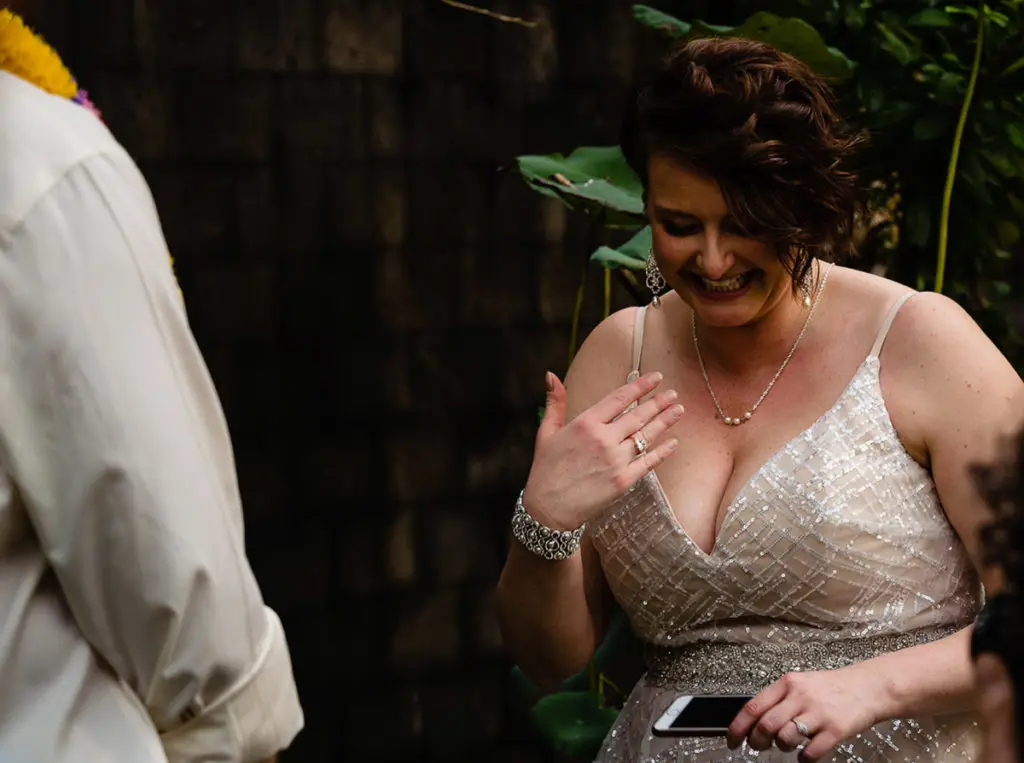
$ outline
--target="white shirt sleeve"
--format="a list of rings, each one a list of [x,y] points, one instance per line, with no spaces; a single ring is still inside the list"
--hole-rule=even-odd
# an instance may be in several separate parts
[[[303,724],[284,633],[276,615],[266,607],[245,555],[241,508],[228,432],[215,390],[191,333],[150,192],[137,169],[126,156],[113,151],[81,162],[39,199],[20,223],[0,234],[0,458],[14,481],[79,628],[93,647],[145,704],[172,763],[260,761],[288,746]]]

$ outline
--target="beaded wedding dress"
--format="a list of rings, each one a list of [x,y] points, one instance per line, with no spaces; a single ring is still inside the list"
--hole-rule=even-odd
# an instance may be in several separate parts
[[[712,552],[706,553],[680,528],[655,473],[645,478],[588,528],[610,587],[646,648],[648,671],[629,697],[597,760],[601,763],[794,761],[797,753],[727,749],[724,738],[669,739],[652,736],[651,725],[679,694],[754,694],[789,671],[834,669],[884,653],[939,639],[971,624],[981,604],[981,586],[964,548],[945,516],[930,476],[903,448],[888,416],[879,383],[879,351],[903,297],[890,311],[871,351],[833,407],[773,455],[730,504]],[[886,721],[844,742],[830,757],[842,763],[968,761],[975,759],[980,740],[973,713]],[[634,374],[639,371],[644,308],[639,309],[633,353]]]

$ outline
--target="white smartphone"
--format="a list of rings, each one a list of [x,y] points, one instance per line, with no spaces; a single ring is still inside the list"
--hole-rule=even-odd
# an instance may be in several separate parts
[[[652,731],[657,736],[676,737],[725,736],[730,725],[745,704],[751,700],[753,696],[731,695],[687,695],[677,698],[654,724]]]

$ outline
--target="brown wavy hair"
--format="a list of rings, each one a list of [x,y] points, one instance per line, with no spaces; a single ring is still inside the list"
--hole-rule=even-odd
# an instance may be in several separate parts
[[[685,166],[717,180],[730,212],[750,237],[773,243],[797,290],[809,272],[814,258],[835,261],[853,250],[854,221],[859,197],[857,179],[847,166],[862,136],[848,133],[835,111],[833,94],[823,80],[797,59],[766,44],[741,39],[712,38],[687,41],[672,51],[654,77],[638,89],[627,110],[619,140],[625,156],[646,187],[649,158],[657,154],[670,156]]]

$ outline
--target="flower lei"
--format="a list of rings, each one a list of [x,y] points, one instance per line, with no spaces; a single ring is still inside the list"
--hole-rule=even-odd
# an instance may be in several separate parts
[[[101,113],[90,100],[86,91],[80,87],[55,50],[29,28],[20,17],[9,10],[3,9],[0,13],[0,71],[6,71],[50,94],[66,98],[84,107],[102,121]],[[173,272],[173,257],[171,263]]]
[[[20,17],[8,10],[0,10],[0,69],[8,72],[51,94],[66,98],[85,107],[102,120],[101,114],[91,102],[86,91],[81,89],[56,52],[29,28]]]

